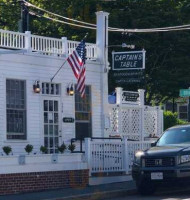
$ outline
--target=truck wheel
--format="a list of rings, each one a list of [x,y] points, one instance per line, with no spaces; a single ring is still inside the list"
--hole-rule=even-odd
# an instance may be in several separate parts
[[[155,193],[156,189],[156,188],[155,184],[149,181],[145,181],[145,180],[143,181],[137,181],[136,183],[137,189],[139,194],[144,195],[150,195]]]

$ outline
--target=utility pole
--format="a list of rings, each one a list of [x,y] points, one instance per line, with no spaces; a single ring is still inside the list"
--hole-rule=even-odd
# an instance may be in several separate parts
[[[188,122],[190,122],[190,95],[188,98]],[[190,89],[190,88],[189,87],[189,89]]]
[[[25,31],[29,31],[29,15],[27,5],[26,7],[23,1],[19,2],[21,3],[21,19],[19,21],[19,32],[23,32],[24,33]]]

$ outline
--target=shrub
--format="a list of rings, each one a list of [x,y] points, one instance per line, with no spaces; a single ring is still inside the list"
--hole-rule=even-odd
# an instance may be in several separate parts
[[[68,148],[71,152],[72,153],[75,149],[76,148],[75,144],[70,144],[68,147]]]
[[[27,144],[25,148],[25,150],[28,154],[32,152],[33,148],[33,145]]]
[[[3,150],[6,155],[10,155],[9,154],[12,150],[13,149],[9,146],[5,146],[1,148],[3,149]]]
[[[58,150],[60,153],[64,153],[64,152],[66,149],[67,148],[65,144],[64,143],[60,146],[58,146]]]
[[[42,153],[47,153],[48,152],[47,147],[43,146],[42,147],[41,145],[40,150]]]
[[[178,118],[177,119],[178,115],[175,111],[175,113],[173,113],[170,111],[164,111],[164,130],[165,130],[170,127],[177,125],[180,125],[187,124],[187,122],[179,119]]]

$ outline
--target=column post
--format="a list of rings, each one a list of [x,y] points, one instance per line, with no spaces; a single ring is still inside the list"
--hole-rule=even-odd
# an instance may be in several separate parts
[[[108,73],[109,69],[108,64],[108,17],[109,13],[101,11],[97,12],[96,11],[97,23],[96,37],[97,55],[97,62],[99,62],[101,66],[101,102],[102,118],[102,122],[101,126],[102,134],[101,132],[102,137],[104,137],[106,133],[105,124],[105,119],[109,112],[108,107]]]
[[[89,176],[91,176],[91,139],[89,138],[85,138],[85,159],[87,163],[89,171]]]
[[[31,32],[29,31],[25,31],[25,49],[26,49],[28,53],[32,51],[31,44]]]
[[[67,37],[63,37],[61,38],[62,42],[62,50],[63,56],[64,54],[67,58],[68,54],[68,44]]]

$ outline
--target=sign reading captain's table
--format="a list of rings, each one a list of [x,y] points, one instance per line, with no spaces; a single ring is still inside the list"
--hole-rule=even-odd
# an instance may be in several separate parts
[[[143,50],[144,51],[139,51],[121,52],[112,52],[113,66],[113,70],[127,70],[140,69],[144,69],[145,67],[145,51]]]
[[[112,62],[112,68],[114,72],[113,75],[114,78],[116,83],[120,85],[121,84],[129,85],[134,84],[144,84],[145,80],[145,55],[146,50],[143,50],[141,51],[120,52],[113,52],[112,55],[113,64]]]

